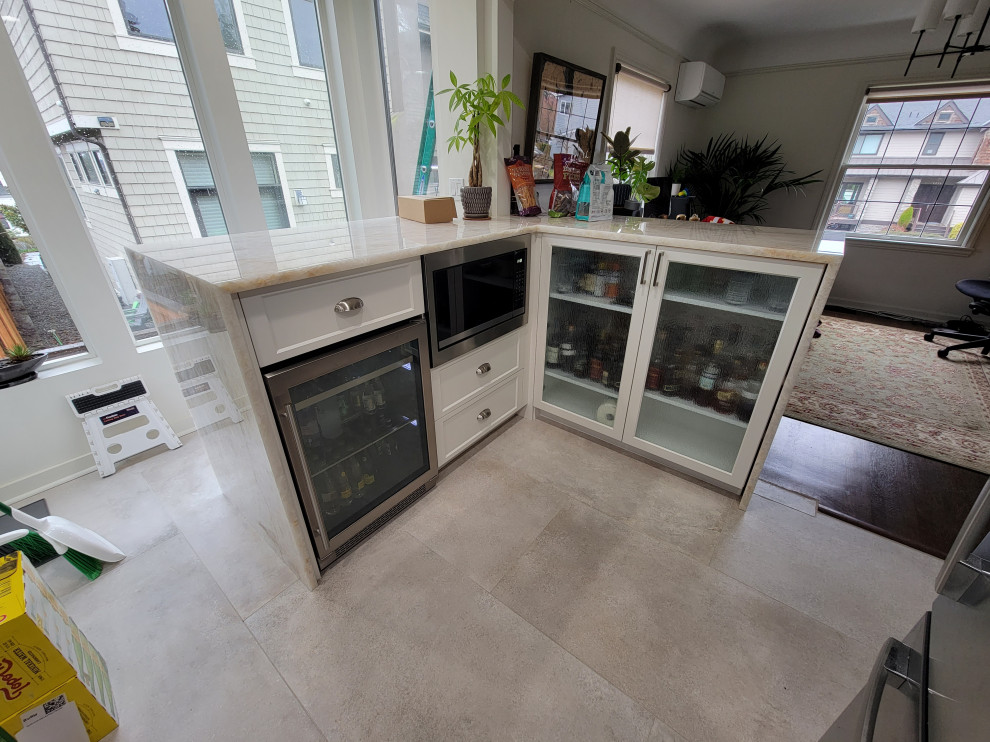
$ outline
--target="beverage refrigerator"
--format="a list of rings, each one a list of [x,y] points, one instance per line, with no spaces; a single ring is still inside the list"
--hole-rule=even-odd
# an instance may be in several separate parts
[[[326,567],[435,484],[438,472],[429,367],[429,348],[425,321],[417,320],[353,342],[281,368],[264,370],[264,377],[321,569]]]

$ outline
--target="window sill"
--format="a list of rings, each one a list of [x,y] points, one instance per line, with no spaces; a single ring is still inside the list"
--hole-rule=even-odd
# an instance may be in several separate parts
[[[102,360],[91,352],[78,356],[70,356],[63,359],[59,359],[45,363],[38,371],[38,376],[39,380],[74,372],[102,364]]]
[[[82,192],[105,197],[119,199],[119,195],[115,189],[103,186],[97,186],[89,184],[80,184],[77,186]]]
[[[293,65],[292,70],[294,76],[304,78],[315,80],[326,81],[326,75],[323,69],[314,68],[298,65]]]
[[[117,38],[120,49],[125,50],[146,53],[167,57],[178,58],[177,50],[173,42],[134,37],[125,35],[118,35]],[[227,56],[229,64],[233,67],[256,69],[256,60],[250,56],[228,52]]]
[[[846,247],[891,250],[901,252],[911,252],[928,253],[959,257],[970,257],[974,252],[974,245],[947,245],[928,243],[922,243],[903,240],[891,239],[868,238],[848,236],[845,241]]]

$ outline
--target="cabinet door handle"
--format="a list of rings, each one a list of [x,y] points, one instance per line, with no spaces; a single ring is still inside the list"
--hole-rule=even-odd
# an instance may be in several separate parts
[[[925,660],[919,652],[890,637],[884,645],[877,659],[867,685],[868,693],[866,703],[866,712],[859,738],[862,742],[873,742],[879,711],[884,690],[888,685],[909,697],[914,703],[919,705],[923,703],[922,695],[923,667]]]
[[[477,421],[483,421],[491,417],[491,412],[490,408],[484,408],[477,416]]]
[[[658,286],[659,273],[662,260],[661,261],[663,253],[658,251],[656,261],[652,284],[654,288]]]
[[[482,363],[477,369],[476,372],[477,375],[482,376],[486,374],[491,371],[491,366],[489,362]]]
[[[652,252],[651,250],[647,250],[643,258],[643,264],[641,272],[640,282],[641,286],[646,284],[646,277],[648,265],[649,258]]]
[[[349,313],[361,309],[364,305],[363,300],[357,297],[351,297],[339,301],[335,304],[334,309],[335,313]]]

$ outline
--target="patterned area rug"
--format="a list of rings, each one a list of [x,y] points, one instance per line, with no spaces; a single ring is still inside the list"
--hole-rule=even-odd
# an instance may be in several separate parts
[[[921,330],[904,330],[836,317],[823,317],[821,338],[813,340],[785,414],[803,421],[918,454],[990,474],[990,360],[975,351],[952,352],[947,360],[936,357],[938,346],[952,345],[954,341],[936,336],[934,344],[925,341]]]

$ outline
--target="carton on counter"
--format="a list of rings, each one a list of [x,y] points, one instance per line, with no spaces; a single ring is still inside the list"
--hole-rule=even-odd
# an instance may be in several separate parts
[[[71,619],[54,594],[19,551],[0,559],[0,742],[12,741],[26,727],[41,723],[67,704],[75,704],[91,742],[97,742],[117,727],[116,712],[105,661]]]

